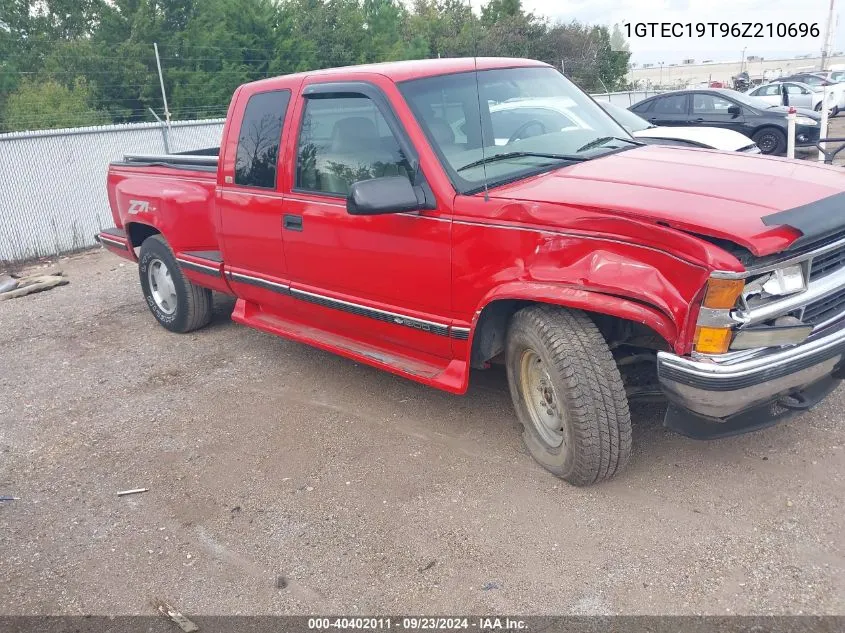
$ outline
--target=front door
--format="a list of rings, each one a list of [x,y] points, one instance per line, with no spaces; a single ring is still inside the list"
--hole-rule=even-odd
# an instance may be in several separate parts
[[[694,125],[732,129],[742,132],[744,120],[741,110],[741,106],[730,100],[711,93],[694,93],[692,99],[692,114],[691,119]]]
[[[400,176],[420,184],[415,153],[389,103],[374,85],[355,82],[333,88],[330,83],[306,86],[296,114],[295,167],[291,192],[285,196],[284,242],[293,291],[310,293],[301,297],[321,307],[315,316],[333,319],[332,329],[352,329],[358,338],[374,337],[448,358],[452,351],[445,331],[450,311],[450,252],[451,214],[447,207],[415,212],[353,217],[346,210],[346,197],[353,182],[372,178]]]

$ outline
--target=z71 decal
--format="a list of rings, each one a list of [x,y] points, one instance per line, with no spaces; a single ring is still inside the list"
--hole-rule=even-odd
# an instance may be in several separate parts
[[[148,213],[150,210],[150,205],[149,201],[139,200],[130,200],[128,209],[127,213],[129,214]]]

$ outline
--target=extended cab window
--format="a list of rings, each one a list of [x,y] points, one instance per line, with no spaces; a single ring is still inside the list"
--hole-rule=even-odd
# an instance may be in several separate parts
[[[254,94],[248,100],[240,130],[235,165],[235,183],[239,185],[275,189],[277,164],[282,126],[291,94],[288,89]]]
[[[398,142],[373,101],[363,95],[336,97],[311,97],[306,100],[297,149],[296,189],[335,195],[347,195],[353,182],[386,176],[405,176],[411,178],[411,168]]]

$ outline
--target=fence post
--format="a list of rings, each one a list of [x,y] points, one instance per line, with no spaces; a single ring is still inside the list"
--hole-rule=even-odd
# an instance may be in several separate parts
[[[170,129],[168,124],[165,122],[161,122],[161,129],[165,151],[166,154],[170,154],[171,152],[169,140],[169,133]]]
[[[791,159],[795,157],[795,145],[796,111],[795,107],[789,107],[787,118],[787,151],[786,156]]]
[[[821,139],[826,137],[828,132],[828,109],[827,105],[828,93],[828,86],[823,86],[823,99],[822,104],[819,137]],[[820,148],[818,156],[818,162],[824,162],[825,158],[825,154],[823,150],[826,150],[826,144],[820,142],[819,146]]]

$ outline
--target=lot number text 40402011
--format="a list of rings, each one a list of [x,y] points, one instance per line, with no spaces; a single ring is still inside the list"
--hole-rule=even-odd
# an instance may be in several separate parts
[[[820,36],[819,23],[792,22],[794,23],[753,22],[624,22],[623,27],[628,38],[725,38],[729,37],[734,38],[815,38]]]

